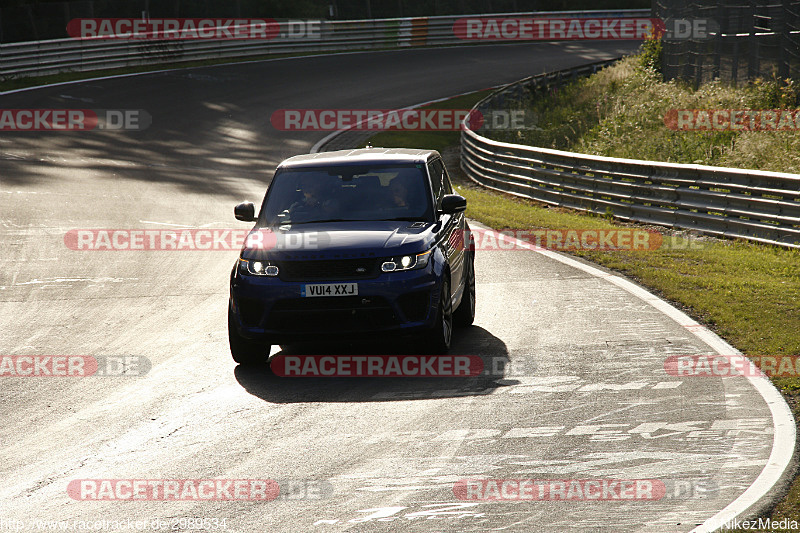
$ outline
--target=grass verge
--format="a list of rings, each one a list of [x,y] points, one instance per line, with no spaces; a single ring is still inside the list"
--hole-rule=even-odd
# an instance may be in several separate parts
[[[677,80],[663,82],[655,69],[645,67],[641,56],[631,56],[593,76],[576,81],[557,89],[530,92],[513,101],[507,98],[508,109],[523,110],[534,128],[514,130],[493,130],[490,136],[496,140],[602,156],[753,169],[789,173],[800,173],[800,136],[796,128],[771,131],[743,128],[751,126],[745,119],[741,129],[704,131],[696,130],[686,131],[670,129],[663,120],[670,110],[768,110],[773,109],[794,110],[800,107],[800,83],[790,79],[758,79],[740,88],[725,85],[717,81],[703,85],[696,89]]]

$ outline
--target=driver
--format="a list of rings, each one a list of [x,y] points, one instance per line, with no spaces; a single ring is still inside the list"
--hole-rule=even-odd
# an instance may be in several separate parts
[[[323,195],[324,187],[321,181],[308,177],[304,177],[301,181],[299,187],[303,194],[303,198],[299,202],[304,208],[317,208],[322,207],[324,202]]]
[[[302,218],[307,218],[322,219],[333,218],[338,214],[339,206],[338,202],[331,198],[331,188],[323,181],[319,177],[309,176],[302,176],[299,181],[298,187],[302,193],[303,197],[291,205],[288,210],[290,215],[301,215]]]

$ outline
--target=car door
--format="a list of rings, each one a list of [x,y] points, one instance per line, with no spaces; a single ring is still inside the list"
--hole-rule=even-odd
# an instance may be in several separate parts
[[[428,163],[428,169],[431,181],[431,185],[434,196],[437,215],[442,222],[442,228],[440,234],[442,249],[448,260],[451,273],[451,291],[453,295],[459,294],[462,289],[465,256],[464,243],[465,218],[463,213],[458,213],[451,215],[440,214],[442,196],[453,193],[452,185],[441,158],[437,158]]]

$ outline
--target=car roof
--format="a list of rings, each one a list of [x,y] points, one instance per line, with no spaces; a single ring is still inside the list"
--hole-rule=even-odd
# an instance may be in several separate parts
[[[302,167],[312,167],[334,165],[343,165],[365,163],[426,163],[440,154],[435,150],[390,148],[362,148],[364,149],[344,150],[298,155],[284,160],[277,168]]]

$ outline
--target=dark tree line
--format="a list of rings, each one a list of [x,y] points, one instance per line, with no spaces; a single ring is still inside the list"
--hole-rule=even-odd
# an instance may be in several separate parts
[[[143,13],[155,18],[178,17],[192,18],[213,17],[223,18],[232,17],[290,19],[363,19],[489,13],[571,10],[649,8],[651,0],[342,0],[0,0],[0,42],[67,38],[65,27],[68,21],[75,18],[124,18],[141,17]]]

